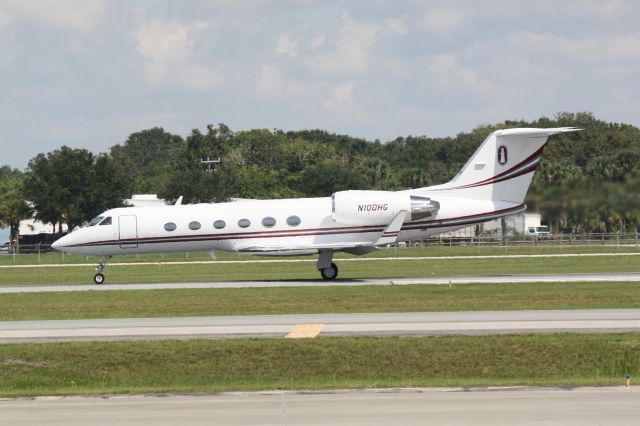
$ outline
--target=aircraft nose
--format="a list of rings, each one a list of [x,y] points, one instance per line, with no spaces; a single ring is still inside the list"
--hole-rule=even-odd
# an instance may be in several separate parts
[[[66,237],[62,237],[52,243],[51,247],[56,250],[60,251],[62,248],[63,247],[62,242],[65,238]]]

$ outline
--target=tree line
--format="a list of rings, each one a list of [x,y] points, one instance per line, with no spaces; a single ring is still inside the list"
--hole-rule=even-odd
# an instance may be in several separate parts
[[[546,148],[526,201],[530,211],[538,211],[555,232],[569,228],[578,231],[615,231],[635,228],[640,222],[640,129],[631,125],[601,121],[589,113],[563,113],[551,118],[542,117],[534,121],[511,121],[490,125],[482,125],[454,137],[434,138],[423,136],[400,137],[384,143],[318,130],[289,131],[260,129],[234,132],[226,125],[208,126],[203,131],[195,129],[184,138],[170,133],[159,127],[133,133],[123,143],[113,146],[108,153],[95,155],[86,150],[66,147],[32,158],[24,171],[0,167],[0,226],[12,226],[12,236],[19,220],[34,213],[37,219],[58,227],[65,222],[72,230],[103,210],[122,205],[123,200],[137,193],[155,193],[170,202],[183,195],[185,203],[226,201],[232,198],[278,198],[327,196],[336,191],[348,189],[398,190],[432,185],[448,181],[457,173],[480,143],[494,130],[513,127],[581,127],[584,131],[554,136]]]

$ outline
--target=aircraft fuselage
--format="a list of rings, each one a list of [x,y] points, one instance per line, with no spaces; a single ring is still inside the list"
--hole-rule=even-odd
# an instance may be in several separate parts
[[[249,200],[224,203],[147,207],[129,207],[112,209],[100,215],[105,219],[111,217],[110,224],[99,224],[79,229],[65,237],[64,247],[56,247],[67,252],[103,256],[120,255],[134,253],[160,253],[215,250],[267,255],[310,254],[325,248],[356,247],[373,245],[388,224],[383,222],[358,226],[341,224],[333,219],[331,197],[319,198],[268,200]],[[522,204],[447,199],[437,216],[403,223],[397,238],[398,242],[414,240],[457,229],[517,212],[525,208]]]

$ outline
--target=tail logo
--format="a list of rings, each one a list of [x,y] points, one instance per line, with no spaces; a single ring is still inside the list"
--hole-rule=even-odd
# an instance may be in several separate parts
[[[497,151],[497,160],[500,165],[504,165],[507,163],[508,159],[508,151],[506,146],[504,145],[499,145]]]

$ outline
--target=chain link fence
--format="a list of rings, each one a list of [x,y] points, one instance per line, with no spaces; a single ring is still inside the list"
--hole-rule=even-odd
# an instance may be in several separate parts
[[[461,247],[472,248],[480,254],[485,249],[501,247],[507,254],[511,249],[521,251],[525,248],[526,252],[549,249],[562,249],[598,247],[614,247],[639,248],[639,233],[633,232],[631,233],[586,233],[564,234],[551,234],[542,238],[509,235],[504,237],[497,235],[465,236],[437,236],[426,239],[390,245],[392,247],[414,248],[445,247]],[[18,247],[7,245],[0,248],[0,256],[30,256],[37,257],[40,261],[40,255],[51,252],[55,252],[51,245],[42,243],[43,244],[22,244]],[[189,258],[188,252],[184,257]],[[64,258],[64,254],[60,253],[61,257]]]
[[[543,237],[533,237],[521,235],[513,235],[503,236],[497,235],[463,236],[437,236],[406,244],[408,245],[431,246],[429,245],[446,246],[476,245],[480,247],[523,247],[542,248],[575,247],[612,246],[638,247],[639,241],[639,232],[623,233],[603,233],[598,232],[594,233],[550,234]]]

